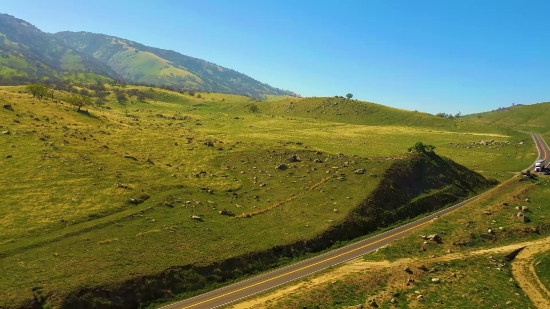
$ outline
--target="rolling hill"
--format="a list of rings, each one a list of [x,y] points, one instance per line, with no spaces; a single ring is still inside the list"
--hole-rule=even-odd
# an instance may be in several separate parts
[[[293,92],[277,89],[231,69],[225,68],[203,60],[183,55],[174,51],[145,46],[139,43],[107,35],[85,32],[72,32],[66,31],[52,35],[63,42],[68,46],[95,58],[110,66],[118,74],[128,81],[158,85],[169,85],[175,88],[195,89],[199,90],[223,93],[231,93],[250,96],[256,98],[263,98],[263,95],[282,95],[297,96]]]
[[[95,59],[67,47],[54,38],[27,22],[5,14],[0,14],[0,84],[15,84],[37,80],[47,80],[54,81],[59,80],[90,81],[101,79],[106,80],[110,78],[116,78],[117,74],[108,66]]]
[[[529,105],[517,105],[488,112],[474,114],[463,117],[479,124],[497,126],[522,131],[530,131],[545,134],[550,133],[548,126],[548,121],[550,118],[550,102],[545,102]]]

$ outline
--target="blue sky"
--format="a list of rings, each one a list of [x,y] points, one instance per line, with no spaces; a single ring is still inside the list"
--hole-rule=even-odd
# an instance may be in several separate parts
[[[295,91],[304,96],[329,96],[353,93],[355,98],[406,109],[429,112],[472,113],[520,103],[527,104],[550,100],[550,24],[547,20],[550,9],[550,1],[468,0],[452,1],[438,0],[412,1],[375,0],[342,1],[308,0],[240,0],[152,1],[102,0],[86,1],[52,0],[27,0],[23,1],[4,1],[0,11],[25,20],[47,32],[68,30],[97,32],[121,37],[159,48],[170,49],[233,69],[276,87]]]

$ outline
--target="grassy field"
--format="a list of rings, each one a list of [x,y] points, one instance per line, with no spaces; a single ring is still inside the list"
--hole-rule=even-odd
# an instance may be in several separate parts
[[[32,287],[39,287],[54,298],[84,286],[90,287],[157,273],[172,266],[192,264],[200,265],[313,237],[339,222],[379,184],[379,176],[416,141],[435,145],[437,152],[487,176],[502,180],[531,163],[537,154],[530,136],[506,129],[459,120],[452,121],[420,113],[401,111],[373,104],[332,98],[292,99],[283,98],[260,102],[244,97],[200,92],[200,97],[144,87],[132,87],[149,93],[151,98],[143,102],[132,96],[126,103],[116,103],[114,92],[108,96],[107,108],[89,107],[89,113],[78,113],[68,103],[34,99],[20,87],[1,87],[0,105],[10,104],[14,110],[0,109],[0,131],[10,131],[0,136],[0,156],[3,172],[0,176],[0,227],[0,288],[4,293],[0,306],[10,305],[33,297]],[[340,115],[321,113],[321,106],[337,100]],[[298,107],[289,112],[287,107],[293,100]],[[236,217],[219,214],[224,208]],[[56,100],[61,100],[67,95],[58,91]],[[257,105],[260,112],[252,112],[251,105]],[[358,169],[366,169],[366,174],[353,173]],[[191,219],[193,215],[201,217],[202,222]],[[283,163],[288,169],[276,169]]]

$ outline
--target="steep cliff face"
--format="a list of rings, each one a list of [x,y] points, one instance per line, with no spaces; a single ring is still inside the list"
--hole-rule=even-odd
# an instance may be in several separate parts
[[[102,286],[82,289],[56,299],[47,297],[38,298],[20,307],[29,308],[36,308],[47,302],[56,303],[63,308],[136,308],[160,299],[167,299],[179,294],[196,292],[242,276],[275,267],[280,264],[282,259],[320,251],[331,247],[335,242],[349,240],[369,233],[403,220],[450,205],[494,186],[497,182],[486,178],[448,159],[440,157],[433,153],[418,153],[394,162],[384,174],[379,186],[364,199],[348,216],[342,223],[309,240],[278,246],[265,251],[255,252],[205,266],[190,265],[173,267],[153,276],[148,276],[131,279],[112,286]]]

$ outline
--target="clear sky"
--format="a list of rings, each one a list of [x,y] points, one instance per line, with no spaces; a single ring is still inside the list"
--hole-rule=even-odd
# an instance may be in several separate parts
[[[3,2],[0,11],[25,20],[47,32],[70,30],[96,32],[121,37],[159,48],[169,49],[231,68],[276,87],[294,91],[304,96],[332,96],[353,93],[355,98],[406,109],[430,112],[472,113],[520,103],[527,104],[550,100],[550,23],[548,19],[550,1],[544,0],[447,0],[332,0],[172,0],[109,0],[78,1],[68,0],[20,0]]]

